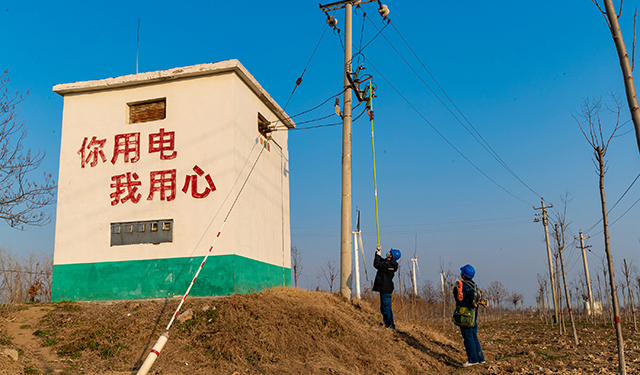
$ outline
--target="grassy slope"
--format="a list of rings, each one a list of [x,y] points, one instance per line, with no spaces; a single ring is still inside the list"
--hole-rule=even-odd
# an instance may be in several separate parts
[[[156,373],[223,374],[298,374],[432,374],[455,372],[464,356],[449,340],[424,326],[399,324],[397,333],[382,327],[380,314],[366,302],[350,303],[333,294],[288,288],[277,288],[260,293],[215,299],[211,298],[188,299],[181,311],[193,310],[193,318],[171,327],[169,340],[153,369]],[[56,307],[34,328],[46,333],[37,339],[49,343],[63,361],[46,366],[60,369],[65,373],[132,373],[142,362],[166,325],[179,301],[175,299],[164,301],[136,301],[105,303],[53,303],[45,306]],[[8,317],[19,314],[19,307],[13,306],[0,311]],[[24,358],[20,361],[35,366],[37,359]]]

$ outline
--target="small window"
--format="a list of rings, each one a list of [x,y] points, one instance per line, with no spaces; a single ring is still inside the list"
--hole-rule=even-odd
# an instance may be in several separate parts
[[[152,223],[151,224],[151,232],[157,232],[158,230],[158,223],[156,222]]]
[[[149,101],[133,103],[129,103],[129,123],[133,124],[161,120],[166,118],[166,98]]]
[[[271,126],[271,122],[268,121],[264,116],[259,113],[258,114],[258,132],[266,138],[268,138],[269,134],[273,131],[273,127]]]
[[[163,231],[169,231],[171,228],[171,223],[169,222],[164,222],[163,225]]]

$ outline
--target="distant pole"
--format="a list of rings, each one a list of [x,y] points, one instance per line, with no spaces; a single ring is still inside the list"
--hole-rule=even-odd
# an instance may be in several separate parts
[[[443,304],[443,325],[444,327],[446,316],[446,307],[445,303],[446,301],[445,296],[444,277],[444,272],[442,272],[440,273],[441,283],[442,292]]]
[[[586,254],[585,249],[591,247],[590,245],[586,246],[584,244],[584,239],[590,238],[590,236],[584,237],[582,231],[579,232],[580,247],[582,251],[583,261],[589,297],[589,303],[591,314],[595,323],[595,306],[591,283],[590,278],[589,271]]]
[[[417,258],[412,258],[411,261],[412,261],[412,265],[413,271],[412,269],[413,286],[414,296],[416,297],[418,296],[417,289],[416,269]]]
[[[138,74],[139,70],[138,70],[139,52],[139,40],[140,22],[140,17],[138,20],[137,37],[136,56],[136,74]]]
[[[356,286],[356,297],[358,300],[361,299],[360,286],[359,265],[358,252],[358,242],[356,237],[359,235],[359,231],[354,231],[353,233],[354,253],[355,270]]]
[[[551,288],[553,299],[555,320],[560,326],[558,311],[558,302],[557,298],[556,285],[555,281],[553,268],[551,251],[548,230],[548,226],[547,213],[545,205],[544,198],[541,198],[541,208],[533,208],[536,209],[541,209],[543,218],[542,220],[545,232],[545,237],[547,250],[549,271],[550,275],[551,283]],[[554,206],[552,205],[547,207],[550,208]]]

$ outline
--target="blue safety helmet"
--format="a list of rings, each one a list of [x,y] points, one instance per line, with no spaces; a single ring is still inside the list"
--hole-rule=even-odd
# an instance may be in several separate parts
[[[400,250],[395,249],[391,248],[393,249],[390,249],[390,252],[394,261],[396,261],[401,258],[401,254]]]
[[[468,278],[471,279],[475,276],[475,271],[474,267],[469,264],[466,265],[460,268],[461,274]]]

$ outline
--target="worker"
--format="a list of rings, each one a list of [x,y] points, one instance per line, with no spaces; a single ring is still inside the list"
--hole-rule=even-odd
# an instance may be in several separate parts
[[[475,270],[472,265],[468,264],[460,268],[462,280],[457,280],[453,291],[457,307],[462,307],[475,310],[474,325],[467,328],[461,326],[460,328],[463,339],[468,361],[462,367],[468,367],[483,363],[486,363],[483,354],[477,335],[477,328],[478,304],[481,300],[481,296],[479,295],[478,288],[473,279],[475,275]]]
[[[393,277],[398,269],[398,261],[401,256],[400,250],[392,249],[387,253],[385,260],[381,256],[381,248],[378,246],[375,256],[373,265],[377,270],[372,290],[380,293],[380,309],[385,327],[395,330],[395,327],[392,310],[392,293],[394,289]]]

